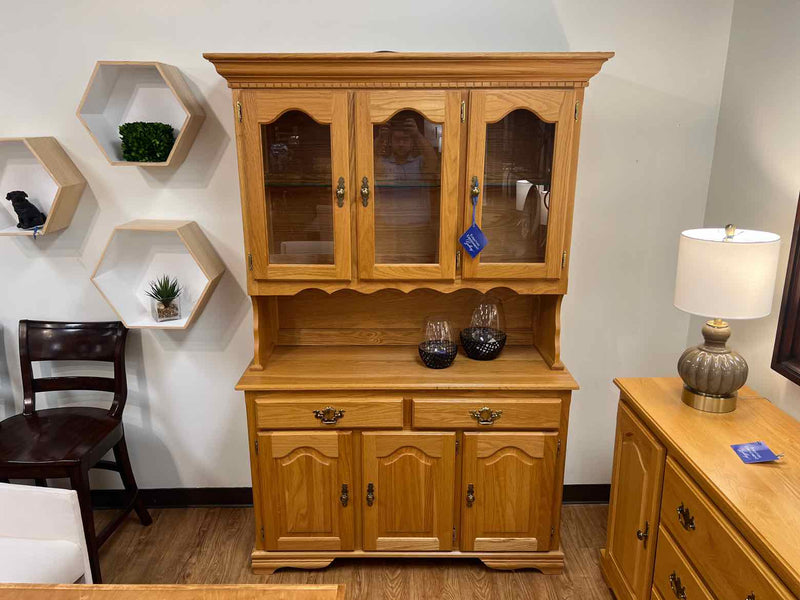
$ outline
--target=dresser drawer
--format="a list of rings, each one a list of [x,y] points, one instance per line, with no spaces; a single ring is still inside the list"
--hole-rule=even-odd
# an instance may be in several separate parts
[[[662,526],[659,530],[654,573],[654,586],[663,598],[677,598],[683,600],[714,600],[714,597],[704,585],[698,574],[692,567],[666,530]],[[728,598],[726,595],[720,598]]]
[[[419,429],[477,429],[481,430],[558,429],[560,423],[562,402],[560,398],[485,398],[479,399],[422,398],[413,400],[413,427]]]
[[[255,402],[256,429],[329,429],[380,428],[384,429],[403,428],[403,401],[401,397],[391,396],[378,396],[359,399],[336,397],[321,397],[315,398],[271,395],[267,397],[256,397]]]
[[[668,459],[665,474],[661,510],[661,526],[666,527],[708,584],[712,592],[719,598],[744,599],[754,593],[757,600],[768,599],[790,599],[794,598],[765,563],[679,465],[673,459]]]

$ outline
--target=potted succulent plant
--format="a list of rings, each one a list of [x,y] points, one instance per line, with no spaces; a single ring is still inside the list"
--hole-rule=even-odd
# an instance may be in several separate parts
[[[165,274],[160,277],[150,282],[146,295],[151,298],[151,312],[154,319],[158,322],[176,320],[181,318],[181,311],[179,298],[183,290],[176,279]]]

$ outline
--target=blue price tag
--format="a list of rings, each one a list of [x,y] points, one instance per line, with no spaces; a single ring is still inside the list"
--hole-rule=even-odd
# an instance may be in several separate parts
[[[732,448],[744,463],[748,464],[755,463],[771,462],[780,459],[783,455],[775,454],[763,441],[755,441],[757,442],[731,445]]]
[[[459,241],[469,255],[474,258],[481,252],[488,243],[488,239],[476,222],[476,208],[478,200],[478,196],[474,196],[472,202],[473,202],[472,223],[470,227],[465,231],[459,239]]]

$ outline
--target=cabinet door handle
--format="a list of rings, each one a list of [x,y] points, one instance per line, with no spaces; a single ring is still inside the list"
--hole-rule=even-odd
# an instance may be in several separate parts
[[[649,537],[649,521],[646,521],[644,531],[640,529],[636,532],[637,539],[643,542],[645,547],[647,546],[647,541]]]
[[[345,194],[345,181],[344,177],[340,176],[338,180],[336,191],[336,195],[337,203],[340,208],[344,206]]]
[[[341,489],[341,494],[339,499],[343,507],[347,507],[349,499],[349,493],[348,484],[342,484]]]
[[[360,192],[362,200],[362,204],[365,208],[368,206],[369,202],[370,191],[368,178],[365,176],[362,178]]]
[[[473,204],[477,203],[478,197],[480,195],[480,191],[479,180],[477,176],[473,176],[471,182],[470,194]]]
[[[678,520],[685,530],[690,531],[695,530],[695,518],[690,513],[689,509],[685,507],[682,502],[679,507],[677,507]]]
[[[503,412],[502,410],[495,411],[488,407],[486,406],[470,411],[470,415],[481,425],[491,425],[502,416]]]
[[[321,421],[321,423],[327,425],[336,424],[338,420],[344,416],[344,410],[335,408],[330,406],[328,406],[320,410],[314,410],[313,413],[315,417]]]
[[[674,570],[669,577],[670,587],[676,598],[680,600],[686,600],[685,588],[681,584],[680,576],[679,578]]]
[[[475,500],[474,485],[471,483],[467,485],[466,502],[467,507],[471,507]]]
[[[744,599],[747,600],[756,600],[756,594],[753,592],[752,592]]]
[[[375,498],[374,489],[374,485],[370,482],[367,487],[366,501],[368,506],[373,506]]]

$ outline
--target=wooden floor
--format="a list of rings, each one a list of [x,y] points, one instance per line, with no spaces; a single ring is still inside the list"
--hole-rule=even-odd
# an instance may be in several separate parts
[[[484,599],[577,600],[613,599],[602,579],[598,564],[598,549],[604,545],[607,513],[607,505],[566,505],[563,510],[562,538],[567,563],[564,573],[558,576],[547,576],[531,570],[508,572],[489,570],[477,560],[337,560],[327,569],[314,571],[282,570],[269,577],[252,575],[249,568],[249,556],[253,543],[253,508],[201,508],[152,510],[153,524],[145,529],[131,516],[101,550],[101,567],[105,583],[207,583],[212,584],[249,583],[345,583],[348,599],[417,599],[454,600]],[[97,512],[98,525],[105,523],[114,515],[111,511]]]

